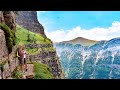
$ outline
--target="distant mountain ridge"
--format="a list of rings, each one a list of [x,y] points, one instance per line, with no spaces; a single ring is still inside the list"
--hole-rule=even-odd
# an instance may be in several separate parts
[[[81,44],[83,46],[90,46],[95,44],[99,42],[99,41],[92,40],[81,37],[77,37],[77,38],[67,41],[59,42],[62,43],[66,43],[77,44]],[[58,43],[57,41],[56,45]]]
[[[54,44],[54,46],[56,49],[61,61],[62,65],[62,66],[64,69],[66,78],[71,79],[120,79],[120,38],[118,37],[119,38],[114,38],[110,40],[106,41],[104,40],[100,41],[97,43],[91,46],[83,46],[80,44],[65,43],[61,42],[61,43]]]

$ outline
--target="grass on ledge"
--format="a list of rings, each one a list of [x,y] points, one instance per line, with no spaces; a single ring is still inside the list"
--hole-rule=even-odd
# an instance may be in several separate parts
[[[53,79],[54,78],[52,73],[50,72],[51,70],[51,68],[45,64],[43,64],[39,62],[33,62],[34,66],[34,71],[35,75],[34,79]]]
[[[26,29],[18,25],[17,24],[16,31],[16,44],[19,45],[36,44],[34,43],[39,44],[52,44],[51,40],[50,40],[47,38],[45,38],[40,34],[29,31]],[[38,54],[41,50],[41,48],[37,49],[38,48],[35,48],[31,49],[26,49],[27,53],[34,55],[34,54]],[[53,49],[51,48],[47,48],[44,50],[52,50],[53,52]],[[28,40],[28,36],[29,34],[29,39],[31,40]]]
[[[26,29],[18,25],[17,24],[16,31],[16,40],[17,44],[34,44],[33,40],[34,42],[35,40],[37,44],[51,44],[51,42],[47,37],[46,39],[40,34],[29,31]],[[28,36],[29,34],[30,41],[28,41]]]

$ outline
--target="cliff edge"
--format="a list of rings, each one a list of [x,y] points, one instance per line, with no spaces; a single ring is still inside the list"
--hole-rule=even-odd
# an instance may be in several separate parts
[[[18,70],[19,64],[18,59],[16,56],[16,51],[18,47],[19,44],[23,44],[26,46],[27,54],[27,62],[33,62],[33,65],[35,65],[34,68],[36,72],[34,72],[34,73],[39,80],[38,75],[43,75],[44,72],[44,76],[40,76],[40,78],[45,79],[46,77],[48,78],[52,78],[52,75],[54,79],[64,79],[64,75],[62,70],[61,65],[59,61],[59,57],[57,56],[56,51],[53,47],[53,44],[51,40],[46,37],[43,26],[38,22],[37,17],[37,12],[35,11],[18,11],[17,14],[13,11],[0,11],[0,38],[0,47],[2,52],[0,52],[0,78],[5,79],[15,78],[11,76],[15,76],[17,72],[14,70]],[[30,39],[28,42],[28,34]],[[29,68],[31,66],[33,67],[32,65],[29,64]],[[37,64],[38,62],[40,64]],[[35,63],[36,61],[37,63]],[[20,72],[19,73],[20,75]]]

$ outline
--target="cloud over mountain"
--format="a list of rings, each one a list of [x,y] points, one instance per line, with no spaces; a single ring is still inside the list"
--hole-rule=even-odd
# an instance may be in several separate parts
[[[50,32],[46,31],[45,32],[48,38],[50,38],[52,41],[57,42],[66,41],[79,37],[87,38],[88,39],[100,41],[101,40],[108,40],[113,38],[120,37],[120,22],[116,21],[114,21],[111,26],[106,28],[98,27],[93,28],[89,29],[83,29],[79,26],[77,26],[74,28],[70,30],[64,30],[64,29],[53,31]]]

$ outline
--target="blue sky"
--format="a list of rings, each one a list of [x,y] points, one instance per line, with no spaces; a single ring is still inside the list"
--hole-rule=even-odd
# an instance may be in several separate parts
[[[54,41],[56,42],[59,41],[69,40],[74,38],[78,36],[84,37],[85,38],[97,40],[110,39],[115,37],[119,37],[119,36],[116,31],[119,29],[117,25],[117,29],[113,34],[113,32],[116,28],[115,24],[119,25],[120,19],[120,11],[41,11],[43,12],[38,11],[37,13],[38,15],[38,19],[40,23],[44,26],[46,34],[50,34],[47,36]],[[103,29],[105,29],[106,30],[104,35],[103,38],[99,38],[103,36],[101,36],[99,35],[99,37],[95,36],[91,38],[92,35],[88,35],[89,31],[91,34],[94,34],[90,32],[97,32],[98,34],[100,33],[102,35],[101,33],[101,29],[103,33]],[[62,38],[58,36],[57,40],[55,35],[52,35],[55,33],[60,33],[60,35],[63,34],[65,38],[61,39]],[[72,33],[76,35],[69,35],[73,30],[74,32],[75,33]],[[79,33],[81,33],[80,32],[87,36],[84,36],[80,34],[76,34],[78,32]],[[109,31],[111,31],[110,36],[109,33],[108,35]],[[112,30],[108,28],[112,28],[114,30]],[[114,37],[111,35],[114,34]],[[95,30],[97,31],[94,31],[94,28]],[[95,28],[97,28],[97,30],[96,30],[96,29]]]

